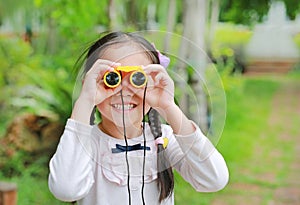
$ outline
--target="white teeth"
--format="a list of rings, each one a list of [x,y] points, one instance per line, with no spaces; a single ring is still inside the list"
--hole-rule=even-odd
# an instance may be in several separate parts
[[[124,111],[125,110],[131,110],[132,109],[134,105],[132,104],[124,104]],[[123,108],[122,104],[113,104],[112,106],[117,109],[120,110],[122,110]]]

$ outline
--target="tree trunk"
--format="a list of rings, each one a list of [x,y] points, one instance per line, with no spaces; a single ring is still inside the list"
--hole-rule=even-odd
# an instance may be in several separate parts
[[[184,110],[187,109],[188,111],[188,116],[197,123],[203,131],[207,131],[207,102],[205,93],[203,89],[204,85],[205,77],[206,57],[205,50],[205,37],[206,15],[206,0],[190,0],[188,1],[184,1],[184,7],[185,9],[183,35],[184,37],[181,43],[180,53],[179,54],[180,58],[186,60],[193,69],[193,74],[188,80],[187,76],[187,72],[185,69],[183,78],[190,81],[195,98],[197,103],[194,103],[191,98],[191,96],[184,98],[181,101]],[[179,73],[182,74],[182,63],[179,67]],[[187,93],[186,91],[183,93]]]
[[[109,18],[109,26],[111,30],[115,30],[116,26],[116,24],[115,26],[117,16],[115,8],[115,1],[113,0],[109,0],[108,12]]]
[[[56,51],[57,40],[56,37],[56,28],[54,24],[55,24],[53,19],[51,18],[49,18],[47,24],[49,25],[47,25],[48,27],[47,36],[45,52],[47,54],[54,54]]]
[[[126,17],[127,15],[127,24],[132,26],[136,27],[137,22],[137,18],[138,14],[136,7],[136,2],[133,0],[128,0],[126,4],[127,6],[126,10],[127,14]]]
[[[180,92],[180,98],[178,101],[179,104],[184,113],[188,116],[190,116],[188,104],[188,100],[187,89],[186,83],[188,82],[188,78],[187,67],[186,62],[185,62],[188,57],[188,51],[189,47],[188,40],[191,30],[190,32],[191,27],[189,23],[190,15],[187,9],[187,3],[188,2],[184,1],[182,7],[183,5],[183,32],[182,34],[183,38],[181,38],[180,46],[178,56],[179,60],[176,65],[174,69],[174,73],[177,73],[180,78],[182,79],[176,78],[174,78],[174,79],[176,86]]]
[[[156,29],[157,29],[157,24],[155,19],[156,11],[156,5],[155,3],[150,1],[147,7],[147,29],[151,30]]]
[[[176,0],[170,0],[169,3],[168,17],[167,22],[167,30],[165,38],[163,51],[166,52],[168,52],[170,48],[170,44],[172,32],[173,32],[176,21]]]
[[[119,23],[118,16],[118,11],[117,7],[118,8],[115,0],[109,0],[109,12],[108,10],[109,16],[109,24],[110,30],[114,31],[115,30],[121,30],[121,27]]]
[[[219,18],[220,7],[220,3],[219,0],[212,0],[211,3],[211,8],[210,21],[210,25],[207,44],[207,48],[210,52],[212,48],[212,43],[214,39],[215,33],[215,29],[217,25]]]

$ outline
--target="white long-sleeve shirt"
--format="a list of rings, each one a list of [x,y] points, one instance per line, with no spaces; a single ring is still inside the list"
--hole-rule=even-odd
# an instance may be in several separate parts
[[[129,204],[127,168],[125,156],[125,152],[112,153],[112,149],[116,148],[116,143],[125,146],[124,140],[114,138],[104,133],[96,126],[91,126],[69,119],[67,123],[56,152],[50,162],[49,187],[54,196],[63,201],[78,201],[78,205],[112,205]],[[198,192],[211,192],[220,190],[227,184],[229,176],[226,164],[222,156],[202,133],[198,127],[193,134],[186,136],[174,135],[170,126],[166,125],[162,125],[162,136],[168,138],[169,142],[167,147],[164,152],[171,163],[172,167],[176,169],[186,181],[190,183]],[[153,205],[158,204],[159,194],[157,183],[157,149],[148,124],[145,125],[145,132],[148,148],[146,151],[144,181],[144,193],[145,203]],[[142,204],[141,188],[142,189],[143,164],[144,150],[127,151],[129,166],[129,185],[132,205],[138,205]],[[136,138],[128,139],[128,145],[143,144],[143,135]],[[169,205],[174,205],[174,194],[165,200],[160,204]]]

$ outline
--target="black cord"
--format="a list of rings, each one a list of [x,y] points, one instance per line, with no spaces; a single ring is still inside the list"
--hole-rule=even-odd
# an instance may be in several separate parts
[[[127,146],[128,148],[128,143],[126,133],[125,121],[125,117],[124,102],[122,90],[121,89],[120,93],[122,104],[122,114],[123,130],[123,134],[125,141],[126,146],[125,155],[128,176],[127,177],[127,185],[129,201],[129,205],[131,205],[131,201],[130,182],[130,174],[128,158],[128,151]],[[144,143],[143,141],[144,146],[143,151],[143,168],[142,183],[142,187],[141,191],[142,201],[143,205],[145,205],[144,191],[145,179],[145,167],[146,149],[146,145],[145,126],[145,99],[146,97],[147,83],[144,90],[143,99],[143,137]]]
[[[142,182],[142,186],[141,193],[143,205],[145,205],[144,191],[145,179],[145,166],[146,150],[146,145],[145,128],[145,99],[146,97],[147,83],[144,90],[143,101],[143,134],[144,146],[143,165],[143,169]]]
[[[131,199],[130,184],[129,185],[130,181],[130,174],[128,158],[128,143],[126,134],[125,119],[124,101],[123,96],[122,89],[120,92],[122,104],[122,113],[123,129],[123,134],[125,141],[126,146],[125,155],[126,162],[127,168],[127,175],[128,173],[127,180],[127,185],[129,201],[129,205],[131,205]]]

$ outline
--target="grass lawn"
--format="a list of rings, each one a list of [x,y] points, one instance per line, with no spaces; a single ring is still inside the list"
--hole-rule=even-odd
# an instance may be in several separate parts
[[[50,192],[48,188],[47,179],[45,178],[37,178],[30,176],[25,175],[21,177],[15,177],[11,179],[8,181],[13,182],[17,184],[18,188],[18,200],[17,204],[20,205],[50,205],[69,204],[67,203],[63,203],[55,199]],[[1,178],[1,180],[5,180],[7,181],[9,179]]]
[[[288,168],[292,162],[297,157],[294,149],[296,138],[300,133],[298,126],[300,119],[299,114],[288,112],[282,107],[274,107],[274,98],[278,98],[278,90],[286,83],[292,81],[296,82],[300,79],[299,75],[289,75],[291,76],[247,77],[242,78],[243,83],[241,87],[227,92],[227,115],[225,128],[222,136],[217,146],[218,150],[222,153],[228,165],[230,173],[230,182],[224,190],[216,193],[197,193],[185,182],[177,175],[176,200],[176,204],[193,204],[202,205],[215,204],[219,205],[230,204],[270,204],[270,200],[274,197],[274,192],[280,187],[284,186],[289,170]],[[286,135],[294,137],[290,140],[282,139],[281,134],[283,130]],[[289,129],[286,129],[285,123],[290,123]],[[287,121],[281,116],[288,116]],[[278,114],[274,114],[274,108]],[[292,100],[286,99],[288,103]],[[300,82],[296,84],[300,87]]]
[[[272,197],[271,190],[277,187],[287,175],[287,170],[283,169],[276,170],[271,166],[263,166],[262,161],[258,159],[257,164],[253,164],[258,155],[262,158],[267,158],[271,152],[275,147],[282,147],[286,152],[282,157],[283,162],[282,167],[294,160],[292,157],[294,152],[292,143],[284,143],[276,138],[276,129],[268,129],[270,126],[270,116],[272,109],[273,98],[280,87],[286,80],[300,80],[299,76],[293,77],[242,77],[242,83],[239,88],[235,88],[227,92],[227,116],[225,128],[217,147],[227,161],[231,176],[229,185],[222,191],[215,193],[198,193],[193,190],[190,185],[183,181],[181,177],[176,174],[175,185],[175,204],[185,204],[200,205],[212,204],[218,200],[227,200],[229,205],[232,196],[239,195],[245,197],[251,194],[252,186],[264,187],[263,198],[266,201]],[[6,179],[0,174],[0,180],[12,181],[18,183],[18,204],[23,205],[44,205],[66,204],[55,200],[47,188],[47,176],[38,179],[26,174],[22,177],[17,177],[10,179]],[[265,176],[266,172],[275,174],[275,180],[264,180],[256,176]],[[238,188],[239,184],[251,184],[250,188],[247,192],[247,187]],[[299,131],[291,129],[294,135]],[[257,150],[258,145],[263,149]]]

